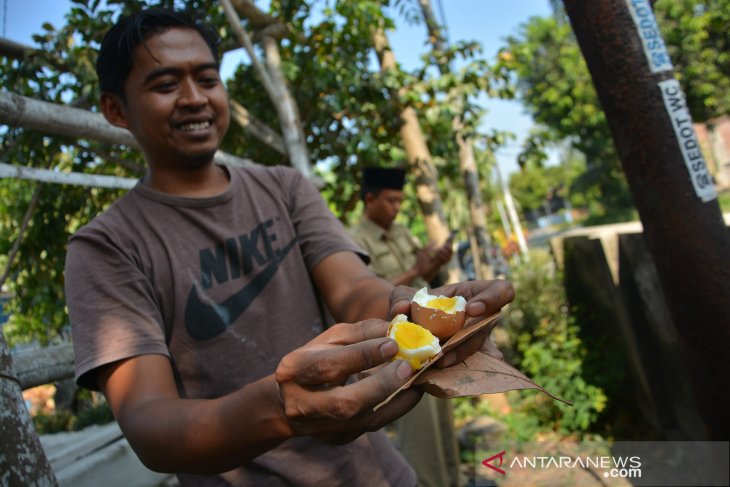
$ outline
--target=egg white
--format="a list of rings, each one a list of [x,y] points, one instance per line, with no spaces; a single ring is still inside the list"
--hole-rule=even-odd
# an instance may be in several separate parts
[[[442,298],[448,299],[448,296],[440,295],[433,295],[429,294],[427,288],[423,287],[413,295],[412,301],[425,308],[434,309],[429,306],[430,302],[435,299]],[[461,296],[456,296],[454,307],[448,310],[440,310],[449,314],[454,314],[465,310],[466,302],[465,298]]]

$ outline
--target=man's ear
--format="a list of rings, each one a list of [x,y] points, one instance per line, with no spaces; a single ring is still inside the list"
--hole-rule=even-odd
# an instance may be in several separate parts
[[[102,93],[100,97],[100,107],[105,119],[111,124],[123,128],[128,129],[124,107],[124,103],[119,96],[109,93]]]

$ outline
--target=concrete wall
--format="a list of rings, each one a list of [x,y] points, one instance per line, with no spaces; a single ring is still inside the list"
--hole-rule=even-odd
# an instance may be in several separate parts
[[[141,463],[123,436],[116,421],[105,425],[95,425],[78,432],[60,433],[40,436],[41,442],[58,481],[60,487],[143,487],[172,486],[177,484],[174,476],[152,472]]]

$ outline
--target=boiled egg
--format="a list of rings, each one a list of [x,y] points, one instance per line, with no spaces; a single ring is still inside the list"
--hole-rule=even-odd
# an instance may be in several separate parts
[[[428,330],[419,325],[408,321],[407,317],[403,314],[399,314],[394,317],[389,326],[387,336],[396,341],[399,347],[399,351],[394,359],[402,359],[408,361],[414,371],[420,369],[433,357],[440,352],[441,348],[439,344],[439,339]]]
[[[450,297],[439,295],[438,296],[429,294],[427,288],[425,287],[416,292],[411,301],[411,317],[414,322],[429,330],[430,332],[441,340],[446,340],[452,336],[463,327],[465,320],[465,314],[466,300],[461,296]]]

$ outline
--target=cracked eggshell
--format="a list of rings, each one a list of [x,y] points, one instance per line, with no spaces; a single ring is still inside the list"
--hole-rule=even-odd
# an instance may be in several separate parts
[[[411,302],[411,317],[412,321],[426,328],[443,342],[452,336],[463,327],[465,320],[465,314],[466,300],[461,296],[456,296],[452,298],[441,295],[438,296],[429,294],[426,288],[422,288],[414,296]]]

